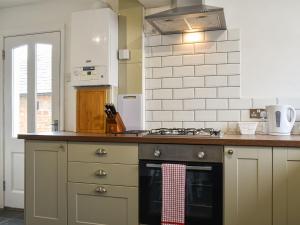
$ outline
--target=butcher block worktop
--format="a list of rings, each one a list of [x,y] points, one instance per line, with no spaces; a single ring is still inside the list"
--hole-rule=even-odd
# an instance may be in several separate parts
[[[166,136],[144,135],[129,135],[95,134],[85,133],[63,132],[55,132],[51,133],[41,133],[21,134],[17,137],[20,139],[31,140],[56,141],[88,142],[105,142],[128,143],[136,143],[179,144],[219,145],[246,146],[257,146],[280,147],[300,147],[300,135],[284,136],[255,135],[225,135],[220,138],[205,137],[189,136]]]

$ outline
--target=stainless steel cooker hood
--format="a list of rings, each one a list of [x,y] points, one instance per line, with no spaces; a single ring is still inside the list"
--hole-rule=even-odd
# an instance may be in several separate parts
[[[224,13],[223,8],[205,5],[201,0],[172,0],[172,9],[158,13],[152,15],[146,16],[146,20],[155,28],[162,34],[171,34],[189,32],[203,31],[220,30],[226,30],[226,25]]]

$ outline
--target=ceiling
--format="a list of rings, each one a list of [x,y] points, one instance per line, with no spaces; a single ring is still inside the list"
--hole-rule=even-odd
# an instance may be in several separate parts
[[[36,3],[36,2],[49,1],[47,0],[0,0],[0,8],[14,7],[15,6],[27,4]]]
[[[142,3],[142,6],[143,4],[145,8],[149,8],[160,7],[165,6],[170,4],[171,0],[137,0]]]

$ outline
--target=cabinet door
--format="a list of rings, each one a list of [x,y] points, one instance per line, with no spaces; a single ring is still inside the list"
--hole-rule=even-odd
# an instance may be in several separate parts
[[[25,165],[25,205],[26,225],[67,225],[67,145],[63,142],[51,142],[29,141],[26,144],[25,156],[26,154]]]
[[[68,202],[69,200],[68,209],[68,225],[91,225],[89,224],[98,225],[138,225],[138,188],[132,187],[115,186],[87,184],[73,183],[69,183]],[[100,187],[104,188],[106,192],[100,193],[95,190]]]
[[[225,147],[225,175],[224,182],[225,180],[224,213],[224,225],[272,225],[272,148],[254,147]]]
[[[299,211],[300,207],[300,149],[290,148],[274,148],[273,177],[273,204],[274,209],[273,218],[273,225],[300,225],[300,215]]]

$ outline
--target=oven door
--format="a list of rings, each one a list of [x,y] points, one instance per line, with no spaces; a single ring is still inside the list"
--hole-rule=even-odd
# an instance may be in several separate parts
[[[222,192],[223,188],[222,182],[222,164],[214,163],[186,163],[187,167],[186,186],[186,225],[222,225],[222,203],[223,196]],[[162,162],[154,161],[140,161],[140,224],[153,225],[161,225],[162,194],[162,175],[161,166]],[[167,162],[170,163],[179,163],[177,162]]]

